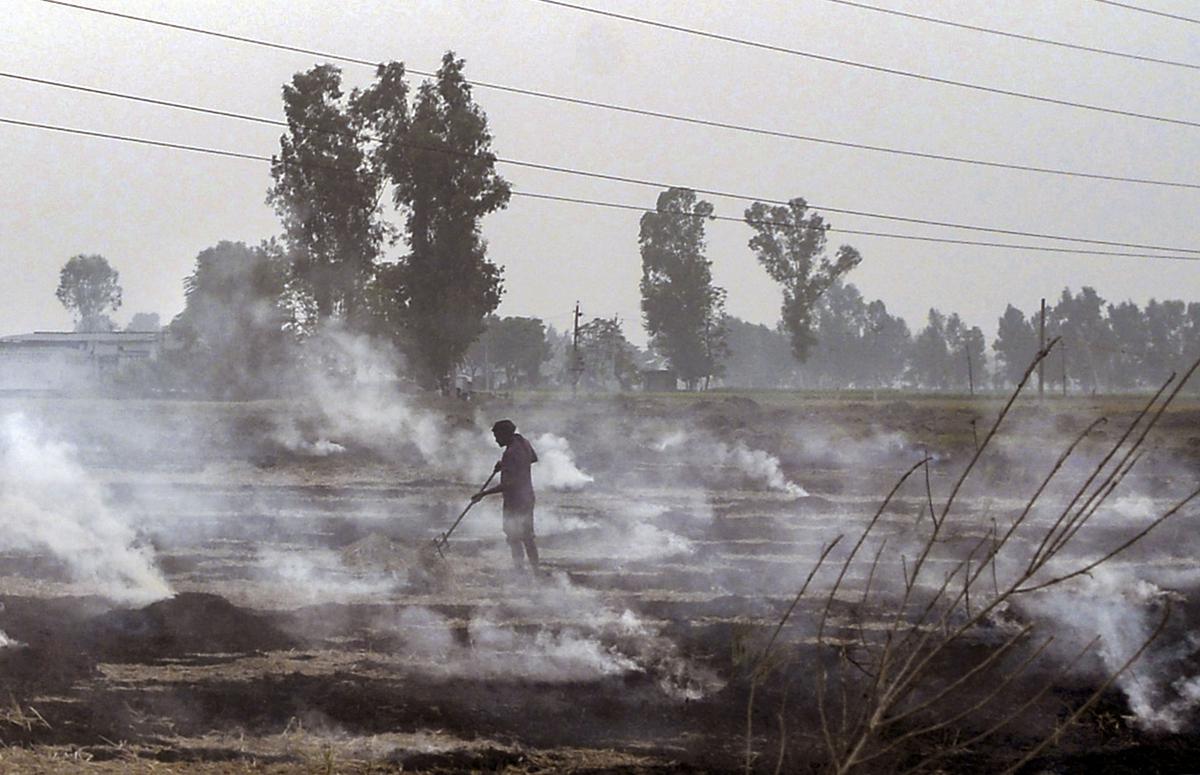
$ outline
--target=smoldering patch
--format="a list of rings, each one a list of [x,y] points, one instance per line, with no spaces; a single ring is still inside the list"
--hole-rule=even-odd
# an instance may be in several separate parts
[[[105,489],[77,460],[73,446],[44,435],[33,421],[21,414],[9,414],[0,419],[0,548],[21,552],[44,552],[53,556],[74,579],[90,587],[94,592],[118,602],[144,603],[168,597],[172,588],[155,564],[152,549],[143,542],[123,512],[111,506]]]

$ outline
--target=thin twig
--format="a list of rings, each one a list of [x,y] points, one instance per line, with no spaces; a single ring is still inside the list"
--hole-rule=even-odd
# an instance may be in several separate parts
[[[1140,423],[1147,415],[1162,394],[1176,378],[1172,373],[1140,411],[1108,452],[1094,468],[1091,474],[1083,483],[1055,521],[1033,554],[1027,567],[1027,572],[1034,572],[1045,561],[1039,562],[1043,551],[1050,543],[1060,524],[1067,519],[1071,511],[1088,490],[1100,474]],[[1083,508],[1091,501],[1090,497],[1084,503]]]
[[[1175,514],[1194,499],[1200,495],[1199,487],[1164,514],[1154,520],[1131,538],[1099,559],[1075,571],[1033,586],[1015,589],[1013,594],[1021,594],[1040,590],[1066,581],[1085,574],[1123,551],[1147,535],[1164,521]]]
[[[913,466],[896,482],[862,532],[856,543],[843,563],[838,575],[826,598],[826,603],[819,622],[817,638],[819,643],[822,639],[829,612],[838,591],[851,563],[897,492],[912,474],[919,468],[927,463],[928,457]]]

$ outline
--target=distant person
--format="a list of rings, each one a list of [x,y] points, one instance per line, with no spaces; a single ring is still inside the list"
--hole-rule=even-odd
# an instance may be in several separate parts
[[[535,498],[531,474],[531,465],[539,460],[530,442],[517,432],[516,425],[510,420],[505,419],[494,423],[492,430],[496,443],[505,450],[495,469],[501,476],[500,485],[479,492],[471,498],[474,503],[489,495],[499,493],[503,494],[503,529],[511,552],[514,568],[523,571],[526,557],[533,570],[538,570],[539,556],[535,542],[533,518]]]

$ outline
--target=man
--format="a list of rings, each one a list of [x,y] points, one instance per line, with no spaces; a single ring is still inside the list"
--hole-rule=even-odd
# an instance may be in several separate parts
[[[474,503],[489,495],[499,493],[503,494],[503,529],[511,552],[514,568],[523,570],[526,556],[534,571],[538,568],[539,558],[534,536],[533,517],[535,499],[531,476],[531,465],[539,459],[530,443],[516,431],[516,425],[510,420],[505,419],[494,423],[492,430],[496,443],[505,450],[495,469],[502,477],[499,485],[482,491],[471,497]]]

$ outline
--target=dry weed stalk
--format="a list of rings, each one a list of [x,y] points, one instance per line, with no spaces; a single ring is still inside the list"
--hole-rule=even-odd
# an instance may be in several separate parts
[[[1019,627],[997,644],[981,649],[969,638],[1017,597],[1054,587],[1094,570],[1142,539],[1200,495],[1198,488],[1100,558],[1066,570],[1068,548],[1142,457],[1145,439],[1200,364],[1198,360],[1177,382],[1173,374],[1138,413],[1061,509],[1043,526],[1031,520],[1044,494],[1078,448],[1106,419],[1095,420],[1066,447],[1008,527],[995,525],[951,562],[941,579],[931,578],[934,553],[947,545],[946,527],[963,484],[988,449],[1037,366],[1059,341],[1055,339],[1038,353],[952,487],[941,509],[935,508],[927,457],[902,476],[854,543],[824,597],[816,627],[818,654],[815,703],[826,769],[839,775],[897,769],[922,772],[994,735],[1034,705],[1100,642],[1098,637],[1026,697],[1019,696],[1018,680],[1042,658],[1054,639],[1052,635],[1033,642],[1034,624]],[[869,635],[859,621],[856,637],[835,639],[826,633],[849,571],[900,487],[920,468],[925,468],[925,496],[932,524],[912,559],[899,557],[903,579],[897,601],[878,600],[890,613],[884,630]],[[1159,625],[1122,666],[1108,674],[1100,687],[1007,771],[1014,772],[1058,740],[1144,652],[1165,627],[1169,611],[1165,608]],[[747,716],[745,770],[753,770],[752,709],[756,689],[780,663],[770,658],[776,639],[833,547],[825,549],[772,636],[752,674]],[[970,645],[967,662],[948,682],[936,679],[937,662],[953,649]],[[964,739],[955,725],[985,711],[996,719],[980,732]],[[877,576],[883,549],[882,544],[871,560],[858,610],[865,608]],[[1019,531],[1023,544],[1033,547],[1026,558],[1016,558]],[[997,569],[1003,559],[1012,570],[1004,575]],[[833,669],[827,668],[823,655],[833,655]],[[1017,647],[1025,647],[1026,653],[1015,660]]]

